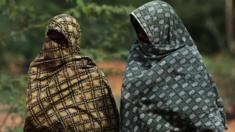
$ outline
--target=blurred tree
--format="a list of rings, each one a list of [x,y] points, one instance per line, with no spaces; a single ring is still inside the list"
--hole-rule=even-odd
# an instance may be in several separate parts
[[[52,0],[48,1],[44,0],[37,1],[27,0],[0,0],[0,41],[0,55],[1,71],[8,71],[5,69],[10,69],[15,73],[25,72],[30,62],[40,50],[43,42],[45,28],[49,19],[57,14],[66,12],[74,16],[78,19],[82,29],[82,41],[81,43],[82,53],[93,57],[96,59],[126,59],[130,45],[135,41],[136,36],[129,21],[129,14],[132,10],[145,3],[152,0],[140,0],[136,1],[118,0],[95,0]],[[172,4],[184,22],[189,31],[196,42],[201,52],[208,54],[215,53],[219,51],[227,51],[228,47],[225,43],[226,36],[224,35],[225,29],[224,23],[225,17],[224,12],[225,2],[220,0],[182,0],[178,1],[166,0]],[[17,66],[24,69],[24,71],[16,69]]]
[[[233,37],[233,0],[226,0],[226,28],[227,42],[229,46],[230,50],[234,55],[235,53],[235,43]]]
[[[7,69],[11,69],[12,65],[16,65],[20,68],[25,70],[22,71],[25,72],[27,68],[29,63],[35,56],[39,51],[41,49],[41,45],[43,41],[45,28],[47,23],[48,19],[57,14],[65,11],[74,6],[63,0],[40,1],[22,0],[21,1],[15,0],[0,0],[0,27],[1,31],[0,32],[0,61],[1,65],[0,68],[2,72],[7,72],[6,68]],[[24,65],[18,65],[19,63]]]
[[[220,0],[210,0],[206,1],[202,0],[183,0],[179,1],[174,1],[174,6],[179,15],[183,20],[185,24],[192,36],[198,46],[200,51],[205,54],[209,54],[216,53],[220,51],[227,51],[227,44],[225,44],[224,25],[224,6],[225,2]]]

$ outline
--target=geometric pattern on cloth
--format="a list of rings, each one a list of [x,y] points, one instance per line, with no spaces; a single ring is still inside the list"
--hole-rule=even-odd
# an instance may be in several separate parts
[[[83,57],[79,55],[79,50],[78,50],[80,38],[80,29],[75,19],[69,15],[64,14],[54,17],[49,24],[48,29],[54,29],[61,32],[65,36],[68,41],[68,47],[63,47],[49,39],[47,34],[43,48],[43,52],[38,56],[35,59],[30,65],[28,76],[28,86],[26,94],[27,96],[27,115],[24,127],[25,132],[77,132],[94,132],[99,131],[115,132],[119,131],[119,126],[118,111],[111,90],[103,73],[97,67],[93,60],[87,57]]]
[[[131,13],[141,26],[149,38],[151,44],[146,44],[139,41],[132,45],[129,56],[122,87],[120,117],[121,115],[121,131],[126,132],[183,132],[193,132],[204,131],[223,132],[226,128],[226,118],[222,100],[219,95],[216,86],[202,61],[202,58],[189,34],[183,24],[169,4],[161,1],[152,1],[138,8]],[[168,31],[168,36],[158,35],[159,32],[163,32]],[[170,21],[179,22],[166,26]],[[155,18],[159,21],[164,20],[164,23],[156,22]],[[181,34],[174,31],[183,31]],[[171,14],[167,15],[162,16],[162,14]],[[167,26],[167,30],[163,28]],[[171,36],[174,32],[175,36]],[[159,29],[157,31],[154,27]],[[177,26],[179,29],[175,29]],[[162,17],[162,19],[157,19]]]

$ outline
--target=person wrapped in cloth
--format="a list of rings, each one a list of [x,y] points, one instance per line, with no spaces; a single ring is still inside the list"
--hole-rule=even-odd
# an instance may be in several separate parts
[[[190,35],[183,23],[174,10],[168,3],[158,0],[147,3],[134,10],[131,14],[131,21],[137,33],[138,39],[132,46],[130,50],[127,66],[122,87],[121,104],[120,114],[121,120],[121,131],[124,132],[223,132],[226,128],[226,118],[222,101],[218,93],[216,86],[202,61],[202,57]]]
[[[108,85],[104,75],[97,67],[93,60],[88,57],[84,57],[80,55],[80,27],[76,19],[69,15],[65,14],[60,14],[51,19],[48,25],[42,52],[36,57],[30,65],[28,73],[28,86],[26,94],[27,96],[27,115],[24,127],[24,132],[101,132],[118,132],[119,127],[118,124],[118,111],[109,85]]]

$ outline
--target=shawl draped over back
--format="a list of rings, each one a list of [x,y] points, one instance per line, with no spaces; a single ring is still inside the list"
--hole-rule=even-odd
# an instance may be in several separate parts
[[[139,41],[133,44],[130,53],[122,87],[121,106],[121,125],[122,132],[183,132],[197,132],[201,131],[212,132],[223,132],[226,127],[226,120],[222,101],[217,92],[216,86],[202,61],[202,58],[190,35],[181,20],[170,5],[161,1],[153,1],[143,5],[132,12],[131,15],[139,24],[146,34],[150,42],[151,43],[146,43]]]
[[[53,30],[63,34],[67,41],[67,44],[59,44],[49,38],[46,33],[42,52],[36,57],[30,65],[28,73],[27,105],[27,115],[24,128],[24,132],[61,132],[65,131],[70,132],[76,132],[81,131],[85,132],[102,131],[114,132],[118,131],[118,111],[109,85],[108,85],[103,72],[99,71],[91,58],[80,56],[79,52],[80,50],[79,46],[80,42],[80,27],[75,18],[66,14],[62,14],[56,16],[50,20],[46,31]]]

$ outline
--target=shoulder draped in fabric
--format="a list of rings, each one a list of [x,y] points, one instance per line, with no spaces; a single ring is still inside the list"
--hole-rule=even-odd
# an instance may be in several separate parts
[[[108,85],[104,75],[96,66],[92,59],[88,57],[84,57],[79,54],[80,48],[79,49],[80,41],[80,27],[75,18],[66,14],[62,14],[56,16],[50,20],[48,25],[42,52],[36,57],[30,65],[28,75],[27,104],[27,115],[24,128],[24,132],[89,132],[97,131],[118,132],[119,130],[118,121],[118,111],[109,85]],[[49,31],[60,33],[65,38],[58,41],[49,37]]]
[[[122,87],[121,104],[121,131],[126,132],[130,131],[137,132],[193,132],[204,131],[223,132],[226,128],[226,119],[222,101],[218,93],[215,85],[203,62],[200,54],[190,35],[181,20],[170,5],[159,0],[158,0],[144,4],[132,12],[131,15],[139,24],[146,34],[149,40],[149,43],[144,43],[139,40],[132,45],[129,56]]]

